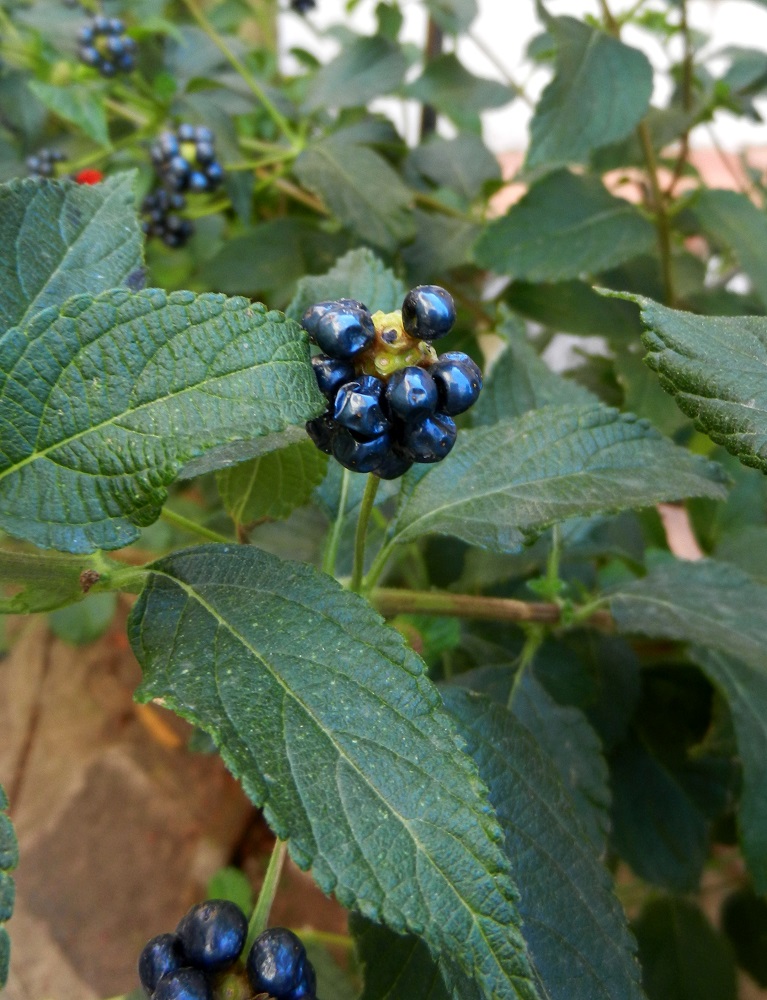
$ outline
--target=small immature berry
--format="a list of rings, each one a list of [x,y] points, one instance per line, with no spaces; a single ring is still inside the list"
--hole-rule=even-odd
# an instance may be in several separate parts
[[[441,338],[451,330],[456,318],[455,306],[452,297],[445,289],[435,285],[421,285],[409,290],[402,304],[402,320],[405,331],[416,339],[429,341]]]
[[[139,978],[143,987],[150,996],[154,991],[159,981],[164,975],[178,970],[186,964],[186,960],[180,940],[176,934],[165,933],[152,938],[145,946],[140,955],[138,965]]]
[[[213,1000],[213,992],[206,976],[196,968],[183,967],[165,975],[159,980],[152,996],[152,1000]]]
[[[238,906],[228,900],[208,900],[192,907],[177,925],[176,932],[190,964],[207,972],[219,972],[237,960],[244,945],[247,933],[247,919]]]
[[[75,174],[73,178],[77,184],[92,185],[102,182],[104,178],[104,174],[99,170],[91,168],[85,168]]]

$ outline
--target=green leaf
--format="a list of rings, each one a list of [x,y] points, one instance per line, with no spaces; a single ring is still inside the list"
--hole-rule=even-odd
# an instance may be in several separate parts
[[[453,139],[433,136],[413,149],[408,156],[408,163],[420,173],[438,186],[449,188],[471,201],[478,196],[486,183],[501,180],[501,171],[498,161],[484,144],[480,136],[470,133],[461,133]]]
[[[740,810],[740,828],[744,851],[759,891],[767,893],[767,784],[764,771],[764,753],[767,746],[767,676],[764,671],[764,650],[767,645],[767,588],[734,567],[710,560],[695,562],[670,561],[659,564],[647,577],[624,586],[611,598],[611,610],[619,628],[625,632],[694,643],[691,655],[727,700],[734,722],[744,773]]]
[[[166,497],[166,488],[186,461],[218,445],[280,430],[320,412],[324,404],[309,366],[307,335],[282,315],[243,299],[151,289],[134,295],[117,289],[97,297],[77,295],[60,308],[45,309],[26,329],[10,331],[0,343],[0,527],[40,546],[80,553],[122,547],[138,538],[140,527],[154,522]]]
[[[654,227],[636,208],[624,199],[610,195],[598,177],[577,176],[566,170],[557,170],[531,187],[521,200],[512,206],[505,216],[490,223],[475,245],[475,260],[481,266],[512,278],[533,281],[559,281],[597,272],[651,250],[655,241]]]
[[[400,308],[407,290],[401,280],[368,248],[359,248],[349,252],[339,259],[331,270],[320,276],[306,276],[300,280],[296,294],[286,311],[287,316],[298,321],[308,307],[318,302],[346,297],[364,302],[372,312],[381,311],[390,312]]]
[[[65,87],[32,80],[28,85],[35,97],[47,108],[57,116],[74,125],[101,147],[109,146],[108,124],[103,93],[80,86],[71,84]]]
[[[96,294],[121,285],[141,271],[143,239],[136,220],[133,173],[122,173],[93,186],[64,182],[23,180],[0,186],[0,243],[5,249],[0,267],[0,335],[13,326],[24,324],[37,312],[79,293]]]
[[[0,614],[23,614],[48,611],[82,600],[84,593],[80,578],[83,573],[98,573],[102,568],[103,560],[49,553],[26,552],[0,549],[0,579],[3,585],[3,592],[0,596]]]
[[[206,889],[206,896],[211,899],[225,899],[235,903],[248,915],[253,910],[254,902],[252,887],[248,876],[239,868],[228,866],[218,870],[208,882]]]
[[[441,113],[453,120],[458,127],[479,132],[479,112],[489,108],[502,107],[513,100],[517,94],[510,87],[495,80],[478,77],[467,70],[453,53],[439,56],[427,62],[422,75],[406,87],[407,96],[423,104],[431,105]]]
[[[88,595],[81,603],[57,609],[49,615],[49,625],[56,636],[73,645],[85,645],[94,641],[104,634],[109,627],[114,617],[117,605],[117,597],[115,593],[106,592]]]
[[[690,496],[724,497],[724,476],[719,467],[674,445],[645,422],[605,407],[569,405],[535,410],[513,421],[503,421],[489,427],[462,430],[452,453],[445,461],[405,477],[401,505],[393,530],[397,542],[405,542],[430,533],[454,535],[473,545],[504,552],[518,551],[529,539],[549,525],[571,517],[652,505],[658,502]]]
[[[338,55],[319,70],[313,78],[304,106],[307,111],[329,108],[365,107],[372,99],[396,90],[402,81],[408,66],[408,62],[401,48],[393,42],[379,35],[368,37],[359,37],[343,47]]]
[[[379,155],[369,148],[336,140],[331,137],[313,143],[304,150],[295,162],[295,172],[302,184],[319,195],[335,215],[365,241],[385,250],[391,251],[413,236],[413,228],[410,212],[412,196],[391,166]]]
[[[131,615],[128,634],[145,674],[138,698],[162,697],[166,705],[213,735],[227,765],[280,837],[289,841],[292,857],[343,904],[400,932],[411,931],[424,938],[457,991],[476,978],[482,997],[536,998],[516,913],[516,894],[500,844],[502,836],[470,759],[459,749],[456,734],[419,659],[364,601],[307,565],[283,562],[252,547],[203,546],[167,557],[150,567],[148,583]]]
[[[581,280],[555,283],[536,283],[514,282],[506,292],[504,298],[508,305],[517,312],[555,330],[589,336],[604,336],[615,342],[633,341],[641,335],[642,327],[638,311],[632,304],[614,299],[607,299],[597,293],[587,284]]]
[[[414,285],[420,283],[433,283],[436,277],[458,267],[468,265],[471,259],[471,248],[481,228],[477,224],[461,219],[443,215],[438,212],[429,213],[415,210],[412,215],[417,230],[415,241],[403,249],[402,256],[408,267],[409,279]]]
[[[218,472],[217,485],[226,510],[237,524],[247,524],[264,519],[276,520],[285,518],[295,509],[308,503],[315,487],[321,483],[327,470],[328,457],[317,449],[313,442],[307,438],[305,440]]]
[[[555,1000],[589,1000],[597,996],[642,1000],[634,943],[628,930],[623,910],[613,893],[610,875],[598,859],[595,846],[581,825],[553,767],[525,726],[503,707],[482,696],[451,687],[444,692],[445,700],[488,788],[505,835],[506,850],[521,887],[520,909],[528,948],[545,996]]]
[[[598,403],[597,398],[583,387],[551,371],[527,339],[524,325],[512,317],[503,322],[499,331],[507,340],[507,345],[495,362],[479,399],[472,410],[473,423],[478,426],[495,424],[500,421],[520,416],[528,411],[551,405],[585,405]]]
[[[736,970],[732,955],[721,936],[717,934],[697,905],[679,897],[666,896],[655,899],[646,904],[633,926],[638,943],[640,960],[643,972],[643,984],[648,1000],[737,1000]]]
[[[425,5],[431,15],[440,27],[449,34],[458,34],[467,31],[477,14],[477,5],[476,0],[425,0]]]
[[[767,344],[767,317],[702,317],[670,309],[642,296],[626,296],[641,306],[643,320],[647,329],[643,339],[648,351],[646,362],[658,375],[663,388],[673,395],[680,409],[715,441],[723,445],[744,464],[767,472],[767,367],[765,351]]]
[[[15,895],[14,883],[9,873],[18,865],[18,845],[13,826],[7,814],[9,803],[3,788],[0,784],[0,991],[6,984],[8,976],[10,956],[10,940],[3,924],[9,920],[12,914]]]
[[[586,163],[592,150],[627,137],[647,112],[652,91],[653,73],[650,63],[644,54],[597,29],[571,17],[549,17],[546,25],[556,41],[556,73],[540,98],[531,123],[531,140],[525,164],[528,173],[574,164]]]
[[[738,963],[761,988],[767,987],[767,902],[762,896],[758,896],[750,887],[742,887],[729,895],[722,906],[721,917],[722,928],[735,954]]]
[[[451,1000],[452,995],[445,985],[438,968],[423,941],[415,937],[394,934],[389,930],[352,913],[350,917],[350,929],[355,941],[359,958],[365,970],[364,989],[360,1000],[412,1000],[416,997],[420,1000]],[[462,1000],[475,1000],[482,995],[469,987],[470,992],[463,995]]]
[[[744,194],[727,190],[705,189],[699,192],[691,208],[703,232],[715,248],[725,247],[731,250],[742,268],[752,281],[754,289],[766,306],[767,304],[767,264],[764,253],[764,247],[767,242],[767,215]]]
[[[744,852],[757,890],[761,893],[767,892],[767,776],[764,765],[767,748],[767,675],[763,664],[759,666],[736,659],[725,652],[693,646],[689,654],[724,696],[727,701],[736,733],[739,756],[743,769],[743,782],[739,807],[739,830]]]
[[[636,733],[632,734],[613,754],[610,761],[613,795],[611,819],[613,848],[641,878],[654,884],[681,891],[694,891],[698,886],[709,845],[708,819],[697,801],[683,768],[661,759]]]

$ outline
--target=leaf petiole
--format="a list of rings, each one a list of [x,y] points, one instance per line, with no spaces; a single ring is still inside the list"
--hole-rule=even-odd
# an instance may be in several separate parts
[[[273,848],[261,888],[250,919],[244,954],[248,953],[254,941],[266,928],[287,853],[287,842],[277,839]]]

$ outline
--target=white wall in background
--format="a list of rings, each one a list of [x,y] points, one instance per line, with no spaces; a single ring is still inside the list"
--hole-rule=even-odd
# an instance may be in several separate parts
[[[500,62],[513,79],[526,84],[532,96],[537,96],[547,80],[545,72],[537,71],[529,78],[529,67],[524,66],[524,52],[529,42],[541,29],[535,16],[533,0],[478,0],[479,14],[470,33],[478,39],[478,45],[469,38],[461,39],[459,53],[464,64],[478,75],[503,79],[495,63]],[[767,8],[751,0],[689,0],[690,24],[713,37],[709,47],[713,52],[730,44],[767,49]],[[288,11],[281,18],[281,40],[286,71],[296,69],[288,51],[295,46],[305,47],[322,59],[329,59],[339,48],[333,39],[319,37],[317,32],[333,24],[348,23],[358,31],[373,32],[375,25],[375,0],[362,0],[352,15],[345,14],[345,0],[317,0],[317,8],[304,19]],[[487,113],[484,118],[485,141],[496,152],[526,147],[530,110],[520,99],[504,108]],[[747,145],[767,145],[767,126],[743,122],[725,113],[719,113],[714,124],[717,139],[727,149],[737,149]],[[417,135],[418,108],[388,101],[380,103],[394,119],[403,133],[412,139]],[[406,38],[420,45],[425,34],[425,16],[420,3],[403,0]],[[598,14],[598,0],[549,0],[548,9],[555,14]],[[663,51],[649,43],[647,35],[626,33],[625,40],[644,49],[659,69],[665,66]],[[705,127],[693,134],[693,143],[703,146],[712,144]],[[618,12],[629,6],[629,0],[612,0],[613,9]],[[656,87],[656,99],[662,99],[665,94],[661,81]],[[767,119],[767,99],[760,103],[763,116]],[[494,54],[491,61],[483,48]]]

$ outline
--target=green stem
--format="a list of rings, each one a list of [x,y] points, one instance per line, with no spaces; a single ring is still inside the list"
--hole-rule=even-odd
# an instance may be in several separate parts
[[[104,98],[103,102],[105,106],[119,116],[131,122],[141,128],[146,128],[150,123],[150,119],[146,116],[132,108],[110,98]]]
[[[164,506],[161,515],[162,519],[180,529],[209,541],[225,544],[232,544],[232,540],[217,532],[207,528],[184,516]]]
[[[363,578],[365,547],[368,525],[380,481],[378,477],[370,473],[367,480],[359,512],[355,536],[354,557],[350,589],[355,592],[360,592]]]
[[[256,938],[267,928],[269,916],[273,903],[287,853],[287,842],[277,838],[268,864],[263,883],[249,922],[247,938],[243,954],[247,954]]]
[[[510,75],[504,63],[479,35],[469,31],[466,36],[494,67],[502,76],[507,86],[515,92],[517,96],[523,100],[529,107],[533,107],[534,103],[524,90]]]
[[[395,547],[396,543],[392,540],[384,544],[376,555],[364,580],[362,589],[364,593],[368,593],[374,587],[384,570]]]
[[[518,663],[511,686],[507,702],[507,708],[511,710],[515,694],[522,679],[527,669],[533,661],[545,637],[545,631],[542,625],[533,625],[526,627],[527,634],[523,648],[518,659]]]
[[[323,571],[329,575],[334,576],[338,553],[346,512],[349,488],[352,474],[347,468],[343,470],[340,492],[338,510],[332,531],[329,537],[323,558],[322,567]]]
[[[224,40],[207,19],[195,0],[181,0],[204,32],[216,46],[239,75],[257,99],[282,134],[293,147],[298,148],[298,140],[290,124],[268,97],[263,89],[240,60],[230,49]]]
[[[385,617],[392,617],[401,613],[420,613],[451,617],[517,623],[560,625],[562,621],[562,610],[558,604],[551,602],[529,602],[508,598],[500,598],[435,591],[413,591],[404,589],[378,588],[369,593],[371,602]],[[595,603],[573,611],[579,620],[601,630],[608,631],[612,628],[613,620],[608,610],[598,608]]]

